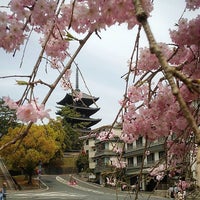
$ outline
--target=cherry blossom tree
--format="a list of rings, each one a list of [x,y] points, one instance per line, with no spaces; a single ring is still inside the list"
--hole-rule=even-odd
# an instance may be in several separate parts
[[[120,117],[123,128],[121,139],[126,143],[131,143],[140,136],[145,137],[148,141],[153,141],[161,137],[166,137],[169,148],[170,158],[161,168],[172,172],[183,163],[182,157],[192,151],[196,161],[197,184],[200,188],[200,150],[199,105],[200,68],[199,64],[200,42],[200,14],[193,19],[189,20],[182,17],[177,21],[177,28],[170,31],[170,36],[173,44],[157,43],[155,39],[148,21],[153,9],[153,2],[148,0],[74,0],[69,3],[62,0],[45,0],[41,1],[31,0],[11,0],[8,6],[2,7],[0,14],[0,47],[9,53],[14,53],[24,47],[24,53],[31,34],[37,34],[41,37],[39,41],[41,49],[38,59],[32,67],[32,71],[30,75],[26,75],[27,81],[18,81],[17,84],[26,86],[22,96],[16,103],[9,97],[5,97],[4,100],[11,109],[15,109],[18,119],[25,123],[28,123],[27,129],[9,142],[0,148],[3,149],[27,135],[32,124],[49,116],[49,109],[45,109],[45,105],[58,83],[61,82],[63,87],[72,91],[77,98],[82,97],[73,90],[70,80],[70,68],[76,57],[92,34],[96,34],[99,38],[101,29],[107,29],[113,25],[126,23],[128,29],[138,29],[138,33],[135,40],[135,44],[132,55],[129,62],[129,69],[124,78],[126,82],[124,97],[121,101],[121,108],[116,118],[116,120]],[[41,63],[45,60],[48,68],[52,68],[60,73],[52,83],[48,83],[38,78],[38,74]],[[39,104],[35,90],[39,85],[43,85],[47,87],[48,91],[44,99]],[[185,0],[186,9],[191,10],[199,9],[200,5],[200,1]],[[144,30],[149,43],[149,47],[140,48],[140,36],[141,30]],[[75,41],[79,44],[76,50],[71,54],[70,47],[71,41]],[[80,35],[81,39],[75,37],[73,33]],[[109,134],[103,138],[109,138]]]

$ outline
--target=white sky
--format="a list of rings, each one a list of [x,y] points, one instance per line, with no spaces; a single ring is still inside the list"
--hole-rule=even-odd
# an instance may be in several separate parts
[[[125,25],[121,26],[114,26],[104,31],[101,32],[101,41],[94,33],[77,58],[76,61],[93,96],[100,97],[97,103],[101,110],[91,117],[102,119],[101,122],[94,126],[93,128],[112,123],[120,107],[118,101],[121,100],[124,92],[125,81],[119,77],[125,74],[128,68],[127,63],[131,55],[136,34],[136,30],[128,30]],[[150,23],[157,42],[170,42],[168,33],[169,27],[173,29],[175,24],[181,16],[184,9],[184,0],[166,0],[168,1],[160,0],[154,0],[154,5],[155,9],[152,13],[152,17],[150,19]],[[30,48],[26,52],[22,68],[19,68],[22,52],[17,52],[14,58],[11,54],[7,54],[0,48],[0,68],[1,66],[0,76],[19,74],[26,74],[31,71],[32,67],[34,66],[38,51],[37,38],[33,38],[29,45]],[[10,96],[12,99],[17,100],[23,92],[23,87],[16,86],[15,82],[15,78],[11,79],[0,79],[0,97],[5,96]],[[60,88],[59,84],[47,103],[46,108],[52,109],[51,116],[55,119],[56,103],[65,97],[66,92]],[[38,96],[40,101],[43,101],[43,96],[48,91],[43,87],[34,95]],[[43,80],[50,80],[50,78],[55,77],[55,73],[46,74],[42,72],[41,73]],[[80,79],[79,84],[80,88],[83,92],[88,93]],[[141,37],[141,43],[147,47],[146,36]],[[75,66],[72,67],[74,80],[72,80],[75,87]],[[196,16],[195,12],[190,12],[183,15],[191,17],[192,15]],[[6,1],[1,1],[0,6]]]

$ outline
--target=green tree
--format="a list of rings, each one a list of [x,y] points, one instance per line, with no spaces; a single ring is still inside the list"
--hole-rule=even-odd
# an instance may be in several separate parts
[[[57,129],[55,125],[54,126],[52,122],[47,125],[33,125],[30,130],[29,134],[22,140],[24,141],[19,141],[5,149],[1,151],[1,155],[5,160],[8,167],[14,170],[18,169],[22,169],[27,176],[28,174],[28,183],[31,184],[32,182],[32,177],[37,167],[39,162],[42,162],[43,164],[47,163],[54,157],[56,153],[61,152],[62,148],[62,144],[64,140],[64,137],[62,129]],[[0,144],[1,145],[9,141],[17,135],[24,131],[27,128],[24,126],[22,127],[17,127],[13,129],[10,128],[7,135],[3,136]]]
[[[76,166],[78,170],[78,172],[86,171],[89,167],[88,155],[85,153],[80,153],[76,161]]]
[[[58,112],[62,119],[63,129],[64,129],[66,134],[65,137],[66,151],[73,150],[80,150],[82,146],[82,144],[79,138],[81,136],[80,129],[84,127],[85,125],[85,123],[73,123],[69,121],[69,118],[72,117],[80,117],[80,114],[73,109],[68,108],[70,107],[64,106],[63,107],[59,107],[60,110]]]
[[[9,127],[10,127],[14,128],[13,127],[17,126],[16,116],[15,111],[8,108],[8,107],[4,105],[4,102],[2,98],[0,98],[0,137],[1,137],[8,132]]]

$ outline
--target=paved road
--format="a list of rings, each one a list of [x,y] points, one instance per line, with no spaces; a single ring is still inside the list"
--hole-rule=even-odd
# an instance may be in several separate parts
[[[77,185],[70,185],[69,182],[69,176],[42,176],[42,180],[46,185],[46,189],[42,189],[27,191],[20,191],[10,192],[7,198],[7,200],[64,200],[62,199],[69,200],[131,200],[135,199],[133,194],[132,194],[125,192],[118,191],[116,195],[116,191],[108,188],[105,188],[101,186],[94,184],[85,182],[78,179],[77,180]],[[146,199],[153,200],[166,200],[166,198],[153,197],[150,197],[144,194],[140,194],[139,196],[139,200],[148,200]]]

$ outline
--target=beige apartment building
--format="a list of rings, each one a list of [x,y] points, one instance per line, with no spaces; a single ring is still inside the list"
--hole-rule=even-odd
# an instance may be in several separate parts
[[[162,138],[156,141],[146,143],[145,138],[141,137],[136,141],[130,144],[124,144],[120,139],[120,137],[122,130],[120,126],[112,128],[112,132],[114,133],[114,137],[108,140],[99,140],[98,137],[99,132],[105,131],[109,131],[109,128],[105,129],[98,128],[99,131],[86,136],[83,136],[79,139],[83,140],[84,149],[88,156],[89,162],[89,167],[92,172],[93,173],[97,183],[101,184],[105,184],[105,178],[109,173],[113,171],[113,163],[118,161],[119,154],[116,149],[123,151],[123,156],[120,160],[126,163],[126,166],[124,170],[127,184],[132,185],[137,184],[138,180],[139,174],[142,173],[140,187],[143,190],[151,190],[155,187],[156,181],[155,183],[154,178],[149,176],[149,169],[157,164],[161,159],[165,157],[164,144],[165,140]],[[159,189],[166,189],[167,187],[165,178],[159,186]],[[145,144],[147,147],[148,155],[145,154]],[[144,169],[141,171],[141,167]]]
[[[126,171],[127,179],[130,185],[134,185],[137,184],[139,177],[141,173],[140,184],[140,189],[145,190],[152,191],[156,184],[156,182],[153,177],[149,177],[149,172],[151,168],[162,162],[162,159],[165,158],[164,143],[165,142],[164,138],[162,138],[153,142],[147,142],[147,145],[144,137],[139,137],[138,140],[137,140],[130,144],[126,144],[125,147],[125,151],[124,155],[123,155],[126,160],[127,164]],[[167,187],[166,182],[167,181],[163,180],[163,183],[159,184],[160,189],[166,189]],[[145,148],[146,145],[146,150]]]
[[[96,142],[96,134],[92,133],[94,134],[90,134],[85,136],[81,136],[79,139],[83,141],[83,146],[84,150],[88,156],[89,166],[89,170],[90,168],[92,172],[94,170],[96,166],[96,162],[94,158],[95,157],[96,149],[95,140]]]
[[[112,138],[101,140],[99,138],[99,134],[103,132],[105,132],[109,133],[110,129],[110,126],[99,128],[97,132],[90,134],[89,135],[80,137],[81,140],[83,140],[83,147],[85,152],[87,153],[89,162],[89,167],[95,176],[96,182],[100,184],[104,184],[105,182],[105,174],[112,170],[113,166],[113,164],[117,162],[117,158],[119,154],[118,151],[119,151],[123,148],[123,144],[120,140],[119,138],[121,134],[121,128],[119,127],[114,127],[109,135],[109,137],[112,133]]]

